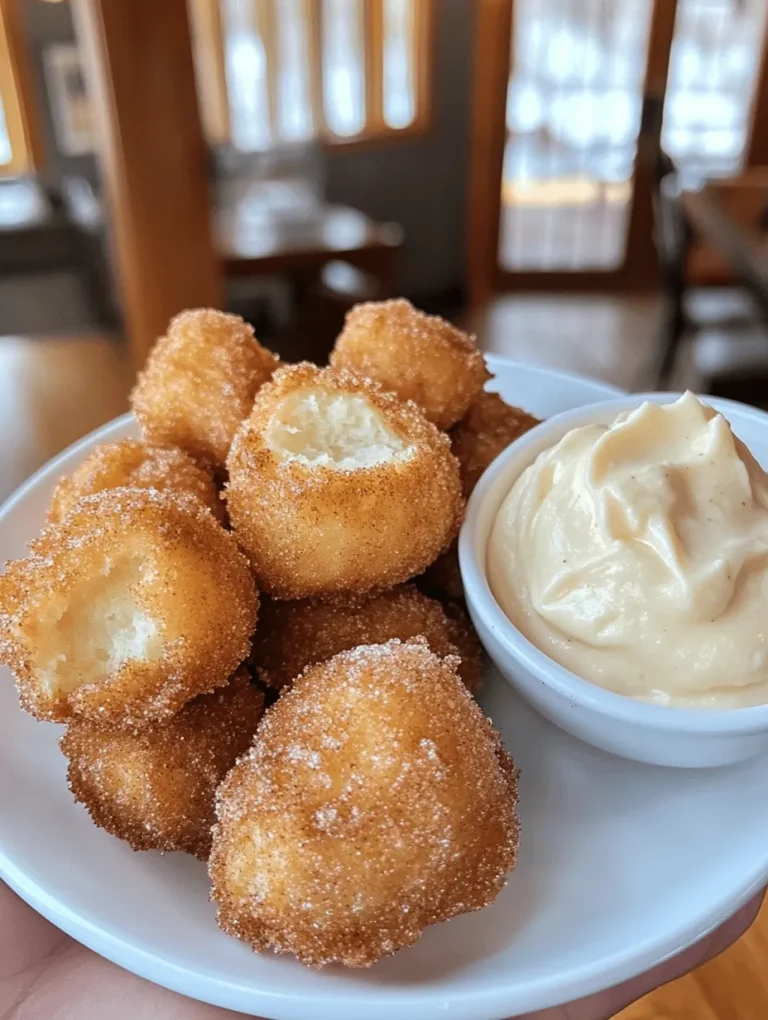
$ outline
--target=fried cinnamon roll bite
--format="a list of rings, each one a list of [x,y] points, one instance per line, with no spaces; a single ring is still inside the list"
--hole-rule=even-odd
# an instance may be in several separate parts
[[[326,602],[311,600],[280,602],[265,600],[261,608],[260,626],[254,640],[253,661],[260,679],[269,686],[280,689],[288,685],[308,666],[322,662],[341,652],[363,644],[379,644],[395,638],[405,641],[422,635],[434,653],[442,657],[450,655],[460,658],[459,675],[469,690],[474,692],[479,688],[481,677],[481,652],[479,643],[466,618],[448,616],[440,603],[422,594],[413,584],[406,583],[381,594]]]
[[[84,805],[96,825],[129,843],[134,850],[184,851],[206,860],[210,850],[216,788],[240,755],[249,748],[264,710],[264,698],[245,670],[239,670],[225,687],[192,700],[170,719],[155,723],[137,732],[82,720],[71,721],[60,745],[68,761],[68,783],[76,801]]]
[[[65,721],[76,716],[108,724],[138,727],[171,716],[193,697],[223,685],[248,653],[259,601],[248,564],[232,537],[194,497],[143,489],[121,488],[83,497],[60,523],[50,525],[30,545],[30,557],[9,563],[0,580],[0,660],[14,671],[22,706],[41,720]]]
[[[133,439],[124,440],[96,447],[69,477],[61,479],[55,488],[48,514],[48,522],[59,522],[81,497],[99,492],[120,487],[151,488],[196,496],[222,524],[225,519],[225,510],[211,473],[189,455],[177,447],[159,447]]]
[[[473,338],[439,317],[428,315],[416,309],[405,299],[358,304],[348,312],[343,330],[336,342],[330,359],[333,366],[348,369],[377,381],[386,390],[394,392],[403,400],[411,400],[421,407],[427,418],[441,429],[446,429],[461,419],[489,376],[483,357]]]
[[[308,669],[265,715],[252,748],[228,774],[217,794],[217,818],[209,867],[220,927],[255,948],[288,952],[314,967],[335,962],[362,967],[415,942],[427,926],[487,905],[496,898],[516,860],[518,833],[516,771],[501,741],[459,679],[452,658],[440,659],[420,641],[361,646]]]
[[[182,312],[171,321],[166,334],[157,341],[131,395],[131,404],[146,439],[154,444],[178,446],[218,471],[223,467],[235,431],[251,410],[256,392],[271,376],[278,364],[278,357],[258,343],[251,326],[238,316],[210,309],[196,309]]]
[[[515,440],[539,423],[538,419],[520,408],[507,404],[497,393],[483,392],[475,399],[464,417],[451,431],[452,449],[460,464],[464,495],[468,498],[482,474],[494,459]]]
[[[225,492],[229,514],[237,539],[250,559],[260,588],[277,599],[356,594],[386,589],[422,571],[456,535],[464,511],[457,466],[448,438],[429,423],[413,404],[406,404],[350,373],[303,364],[279,369],[257,395],[252,414],[236,434],[228,460],[229,482]]]

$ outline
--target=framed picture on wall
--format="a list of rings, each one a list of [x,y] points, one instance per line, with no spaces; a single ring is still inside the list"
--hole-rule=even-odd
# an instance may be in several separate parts
[[[95,141],[91,107],[86,88],[79,52],[75,43],[55,43],[43,49],[43,61],[47,93],[57,144],[63,154],[73,156],[94,152]]]

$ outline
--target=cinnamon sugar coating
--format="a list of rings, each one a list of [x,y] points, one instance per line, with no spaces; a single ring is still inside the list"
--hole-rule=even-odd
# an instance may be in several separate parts
[[[461,657],[458,673],[470,692],[476,692],[481,683],[481,652],[478,640],[466,618],[450,618],[438,602],[422,594],[413,584],[407,583],[380,594],[330,602],[307,600],[288,602],[263,601],[260,612],[260,626],[255,636],[253,658],[260,679],[267,685],[278,689],[287,686],[308,666],[322,662],[341,652],[363,645],[384,643],[394,637],[403,641],[422,635],[434,653],[442,658],[448,655]]]
[[[59,522],[81,497],[117,487],[150,488],[194,495],[211,510],[220,523],[225,523],[226,512],[211,473],[189,455],[177,447],[154,446],[135,439],[126,439],[96,447],[69,477],[61,479],[55,488],[48,514],[48,522]]]
[[[233,538],[194,497],[147,489],[121,488],[83,497],[61,523],[49,525],[31,544],[28,558],[10,562],[0,580],[0,660],[14,671],[22,707],[42,720],[64,721],[76,716],[135,728],[171,716],[193,697],[224,685],[248,653],[259,601],[249,567]]]
[[[239,670],[226,686],[210,694],[198,696],[172,717],[138,731],[105,727],[81,719],[70,723],[60,745],[68,761],[68,783],[76,801],[85,805],[95,825],[128,842],[134,850],[185,851],[206,861],[210,850],[216,788],[240,755],[249,748],[264,710],[264,695],[250,680],[246,670]]]
[[[460,464],[464,496],[468,498],[480,477],[493,460],[515,440],[539,423],[538,419],[519,408],[509,405],[496,393],[483,392],[476,398],[463,418],[451,431],[452,449]]]
[[[157,341],[131,395],[131,404],[146,440],[161,445],[176,445],[217,470],[223,467],[235,431],[251,410],[256,392],[273,373],[279,362],[277,356],[259,344],[250,325],[238,316],[210,309],[196,309],[182,312],[170,321],[166,334]]]
[[[249,557],[260,588],[275,598],[288,599],[356,594],[386,589],[424,570],[456,535],[463,515],[458,468],[447,437],[428,422],[413,404],[404,404],[367,381],[345,372],[302,364],[279,369],[257,395],[252,414],[237,433],[228,458],[229,484],[224,493],[235,536]]]
[[[447,429],[463,416],[489,376],[483,357],[472,338],[441,318],[418,311],[406,299],[358,304],[347,313],[344,329],[337,339],[330,360],[333,366],[349,369],[378,382],[386,390],[396,393],[401,400],[411,400],[421,407],[427,418],[439,428]]]
[[[496,732],[460,681],[451,658],[439,659],[419,640],[362,646],[307,670],[265,715],[252,748],[226,777],[217,794],[217,818],[209,867],[220,927],[253,947],[291,953],[314,967],[337,961],[348,966],[366,966],[416,941],[427,926],[492,903],[515,863],[518,841],[516,771]]]

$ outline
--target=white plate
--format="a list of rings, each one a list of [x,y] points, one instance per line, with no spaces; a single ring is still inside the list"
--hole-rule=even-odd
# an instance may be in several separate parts
[[[38,724],[19,710],[7,670],[0,686],[0,873],[21,896],[61,928],[106,957],[147,978],[199,999],[277,1020],[412,1020],[493,1020],[560,1003],[609,986],[638,973],[690,943],[737,908],[768,879],[768,760],[703,774],[651,768],[615,759],[581,744],[541,720],[518,700],[507,683],[489,671],[483,700],[522,769],[521,802],[523,833],[520,864],[494,907],[430,929],[417,945],[365,971],[308,970],[288,957],[257,955],[217,931],[204,866],[184,855],[138,854],[93,826],[66,790],[64,761],[57,747],[58,726]],[[94,444],[133,433],[132,421],[124,417],[84,440],[31,479],[0,512],[0,557],[18,557],[41,523],[54,480],[77,463]],[[610,387],[541,369],[490,359],[505,398],[544,415],[617,394]]]

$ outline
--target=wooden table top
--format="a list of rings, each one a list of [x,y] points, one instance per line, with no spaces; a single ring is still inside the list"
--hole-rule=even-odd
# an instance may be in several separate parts
[[[13,231],[38,228],[47,225],[51,219],[51,211],[42,189],[30,180],[13,180],[3,182],[0,186],[0,231]]]
[[[403,231],[399,225],[391,223],[377,223],[357,209],[342,205],[324,204],[296,209],[272,210],[245,198],[217,208],[214,215],[217,243],[226,270],[236,273],[248,272],[257,269],[262,272],[297,268],[351,255],[364,250],[396,248],[402,243]]]
[[[324,203],[290,182],[241,181],[232,186],[218,188],[214,202],[213,223],[217,244],[226,273],[244,275],[254,272],[277,272],[315,265],[367,251],[397,248],[402,244],[404,232],[397,223],[378,223],[359,210],[345,205]],[[92,230],[103,217],[100,200],[81,182],[73,180],[66,183],[64,190],[68,206],[74,219]]]

